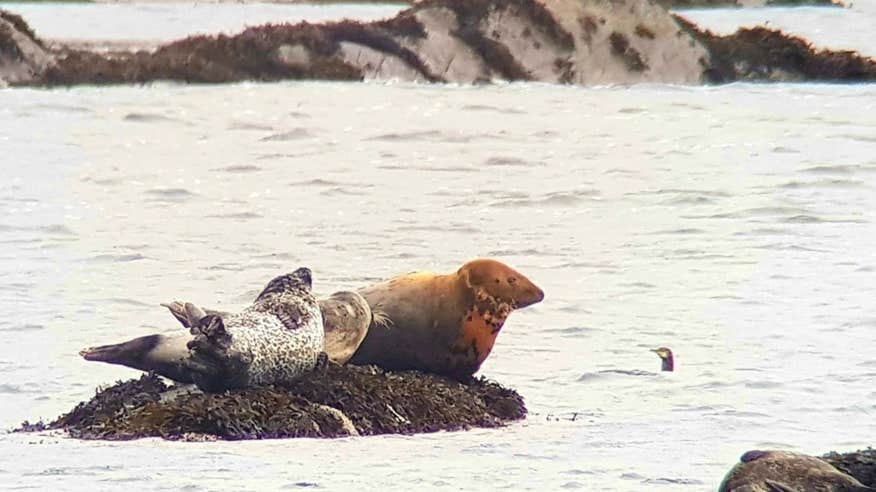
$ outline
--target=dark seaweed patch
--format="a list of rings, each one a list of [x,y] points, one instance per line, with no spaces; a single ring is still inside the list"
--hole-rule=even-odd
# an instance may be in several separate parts
[[[641,54],[634,48],[630,44],[628,39],[624,34],[614,31],[609,37],[612,53],[622,59],[629,70],[641,72],[649,68],[642,58]]]
[[[284,387],[272,386],[207,394],[196,391],[183,391],[177,386],[168,388],[157,376],[150,374],[97,391],[95,396],[49,424],[25,422],[16,432],[64,429],[76,438],[91,439],[124,440],[146,437],[182,439],[205,435],[228,440],[298,437],[342,437],[354,432],[363,435],[386,434],[407,434],[482,427],[496,427],[525,417],[527,412],[523,400],[516,392],[481,378],[462,383],[437,376],[412,371],[386,372],[372,366],[339,366],[329,363],[325,368],[294,384]],[[346,416],[356,430],[351,429],[338,412]]]
[[[876,61],[863,57],[852,51],[815,50],[811,44],[802,38],[761,27],[739,29],[732,35],[718,36],[707,30],[702,30],[682,16],[674,15],[679,25],[708,49],[710,56],[705,62],[704,75],[707,81],[714,83],[727,83],[739,80],[798,80],[855,82],[876,80]]]

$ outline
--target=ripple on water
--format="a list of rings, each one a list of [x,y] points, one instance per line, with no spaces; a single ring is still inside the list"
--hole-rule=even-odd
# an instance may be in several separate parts
[[[100,263],[121,263],[137,261],[147,259],[147,257],[138,253],[134,253],[132,254],[100,254],[92,256],[87,259],[89,262]]]
[[[7,329],[6,327],[0,328],[0,331],[5,332],[18,332],[39,331],[45,329],[45,326],[41,324],[27,323],[19,325],[11,324]]]
[[[471,104],[469,105],[464,105],[461,109],[465,111],[477,111],[494,112],[504,114],[525,114],[524,111],[513,108],[501,107],[489,105],[479,104]]]
[[[600,370],[602,371],[584,373],[577,378],[577,382],[581,382],[602,381],[619,377],[656,377],[660,374],[653,372],[638,370]]]
[[[827,174],[842,175],[855,174],[861,172],[868,172],[876,171],[876,167],[863,166],[857,165],[820,165],[816,166],[810,167],[801,170],[800,172],[815,174]]]
[[[198,196],[197,194],[186,189],[180,188],[156,188],[145,191],[144,193],[152,197],[151,201],[164,202],[170,202],[179,203],[188,201]]]
[[[846,189],[866,186],[865,182],[861,180],[837,179],[820,179],[822,180],[810,181],[790,181],[779,185],[780,188],[789,189],[807,189],[830,188]]]
[[[258,166],[249,164],[243,165],[232,165],[220,168],[214,168],[210,171],[218,171],[230,173],[248,173],[257,172],[262,170],[262,168]]]
[[[313,138],[314,134],[306,128],[299,127],[288,131],[272,134],[261,138],[260,141],[265,142],[280,142]]]
[[[541,162],[531,161],[514,157],[504,157],[499,156],[495,157],[490,157],[484,161],[484,166],[495,167],[543,167],[545,164]]]
[[[263,215],[253,212],[232,212],[234,213],[220,214],[215,214],[207,215],[207,217],[212,218],[217,218],[235,220],[245,220],[260,219],[264,217]]]
[[[273,131],[276,129],[269,125],[258,123],[247,122],[241,121],[235,121],[228,125],[227,129],[230,130],[262,131]]]
[[[123,117],[123,121],[141,123],[166,123],[170,122],[175,123],[180,123],[190,125],[189,123],[177,118],[162,114],[156,113],[132,112],[127,114]]]
[[[372,141],[395,142],[418,142],[457,143],[468,143],[477,140],[493,140],[504,138],[498,135],[484,133],[474,134],[452,133],[436,130],[429,130],[427,131],[403,132],[404,133],[395,132],[387,133],[365,138],[365,140]]]
[[[51,112],[56,112],[74,114],[84,114],[93,113],[94,110],[85,106],[60,104],[54,103],[37,103],[39,104],[34,104],[27,107],[29,109],[40,112],[46,111]]]
[[[519,208],[544,206],[553,207],[566,207],[576,205],[586,201],[598,200],[601,195],[599,191],[594,189],[580,189],[582,190],[553,192],[536,197],[527,196],[526,198],[502,199],[489,204],[490,207],[501,208]]]

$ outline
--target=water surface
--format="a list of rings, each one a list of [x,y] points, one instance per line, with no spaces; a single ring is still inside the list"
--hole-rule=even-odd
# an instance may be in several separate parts
[[[0,350],[0,428],[9,429],[25,419],[52,418],[92,395],[95,387],[139,374],[126,368],[84,362],[76,353],[85,346],[181,329],[159,303],[179,298],[231,310],[246,305],[270,277],[305,264],[313,269],[316,291],[325,294],[416,269],[450,271],[474,256],[494,256],[520,269],[545,289],[545,302],[511,315],[481,373],[521,392],[531,412],[526,420],[501,429],[400,437],[219,443],[174,443],[151,439],[121,443],[85,442],[49,435],[0,434],[0,480],[9,488],[212,490],[378,487],[382,488],[650,490],[710,491],[744,450],[777,446],[813,453],[872,445],[876,359],[872,351],[876,221],[876,85],[734,85],[707,88],[654,85],[590,88],[528,84],[476,87],[286,82],[270,84],[0,90]],[[677,372],[664,375],[650,347],[669,345],[677,354]],[[850,23],[869,47],[874,34]]]

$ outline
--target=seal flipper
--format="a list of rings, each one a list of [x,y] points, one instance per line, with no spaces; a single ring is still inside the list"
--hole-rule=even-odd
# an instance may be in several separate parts
[[[203,309],[188,302],[174,301],[170,303],[161,303],[161,306],[166,307],[177,320],[186,328],[190,328],[198,323],[200,319],[208,315],[214,315],[219,316],[228,315],[229,313],[208,309]]]
[[[86,348],[79,352],[84,359],[90,361],[96,361],[125,366],[144,371],[153,371],[167,378],[183,383],[194,383],[191,373],[184,362],[190,352],[186,346],[188,335],[177,336],[153,335],[146,335],[122,343]]]
[[[185,362],[187,368],[192,371],[194,383],[204,392],[219,392],[230,389],[246,386],[248,382],[247,370],[252,358],[230,348],[231,342],[231,335],[226,331],[222,317],[215,315],[208,315],[201,318],[197,324],[191,327],[190,332],[195,337],[186,344],[191,351],[191,355]]]

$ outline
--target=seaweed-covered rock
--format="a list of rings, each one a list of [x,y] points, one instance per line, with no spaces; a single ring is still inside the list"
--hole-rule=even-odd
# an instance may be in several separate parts
[[[703,82],[722,83],[744,80],[789,81],[863,81],[876,79],[876,61],[849,51],[816,50],[801,38],[762,28],[742,29],[730,36],[716,36],[669,12],[655,0],[420,0],[390,19],[372,22],[345,21],[324,23],[272,24],[249,28],[236,35],[199,35],[140,51],[85,49],[62,45],[47,49],[20,18],[0,17],[0,85],[53,85],[141,83],[163,79],[191,83],[217,83],[250,80],[312,79],[333,80],[393,79],[426,82],[479,83],[496,80],[545,82],[580,85],[654,83],[698,84]]]
[[[95,396],[49,424],[23,424],[18,432],[63,429],[76,438],[118,440],[152,437],[171,439],[215,438],[232,440],[297,437],[337,437],[353,435],[402,434],[466,429],[472,427],[497,427],[526,416],[526,409],[522,399],[516,392],[481,378],[465,384],[432,375],[412,371],[386,372],[372,366],[343,366],[329,364],[324,370],[316,372],[292,385],[260,387],[215,394],[205,394],[188,385],[166,386],[157,375],[150,374],[97,391]]]
[[[55,62],[44,45],[21,17],[6,11],[0,10],[0,87],[10,84],[27,83],[48,69]]]
[[[702,30],[681,16],[675,15],[678,22],[695,38],[705,45],[710,53],[704,67],[704,76],[707,81],[715,83],[726,83],[743,80],[752,81],[826,81],[859,82],[876,80],[876,60],[862,56],[852,51],[817,50],[805,39],[762,27],[738,29],[733,35],[719,36],[707,30]]]
[[[823,456],[822,458],[838,469],[854,477],[865,485],[876,488],[876,449],[868,447],[867,449],[844,453],[831,452]]]
[[[838,0],[657,0],[658,3],[667,8],[706,8],[713,7],[717,8],[738,7],[754,7],[777,6],[788,7],[807,6],[841,7],[846,6]]]

